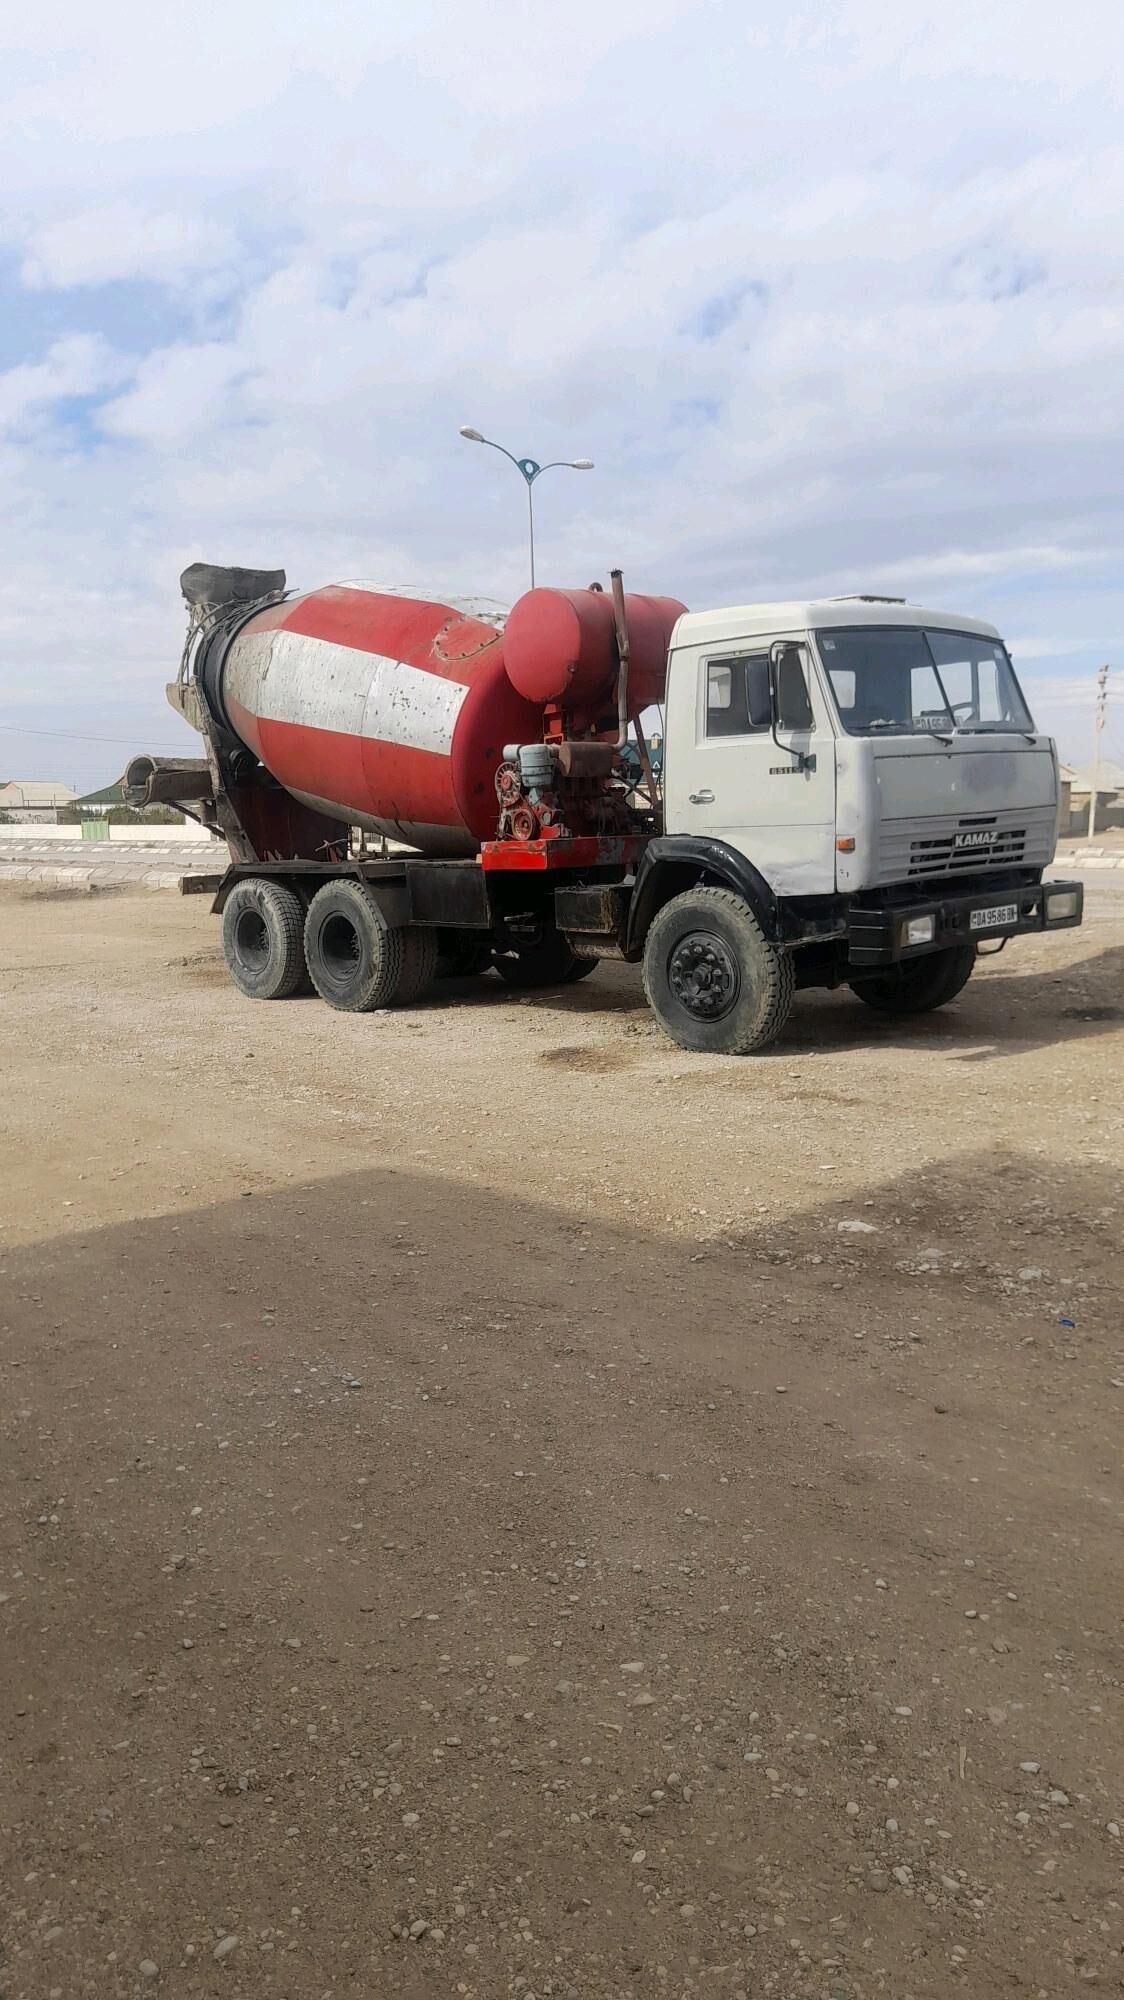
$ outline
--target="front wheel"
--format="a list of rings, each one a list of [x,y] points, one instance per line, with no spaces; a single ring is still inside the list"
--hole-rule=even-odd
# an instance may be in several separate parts
[[[679,1046],[692,1052],[741,1055],[763,1049],[776,1039],[788,1019],[795,988],[793,959],[766,934],[747,903],[733,891],[716,887],[699,887],[673,898],[658,912],[648,933],[643,960],[643,978],[648,1001],[662,1029]]]
[[[935,1010],[953,1000],[967,984],[976,963],[976,945],[964,944],[949,947],[874,974],[864,975],[849,982],[851,989],[864,1004],[875,1010],[889,1015],[908,1016]]]

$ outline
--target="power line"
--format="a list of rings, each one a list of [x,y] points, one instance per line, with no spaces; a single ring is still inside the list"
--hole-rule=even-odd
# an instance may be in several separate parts
[[[15,733],[123,747],[135,747],[136,736],[127,739],[45,729],[7,722],[0,722],[0,729]]]

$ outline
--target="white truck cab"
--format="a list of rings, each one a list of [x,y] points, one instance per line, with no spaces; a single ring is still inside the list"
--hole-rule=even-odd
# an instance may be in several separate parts
[[[980,620],[882,598],[766,604],[683,616],[674,631],[667,683],[665,805],[667,830],[714,835],[747,856],[779,896],[819,895],[1014,865],[1046,866],[1053,858],[1057,816],[1057,762],[1052,740],[1036,731],[999,632]],[[770,671],[778,699],[775,726],[770,704]]]

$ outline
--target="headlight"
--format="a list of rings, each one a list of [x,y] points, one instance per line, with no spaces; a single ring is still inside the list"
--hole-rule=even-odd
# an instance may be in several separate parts
[[[919,945],[932,942],[935,935],[935,917],[931,914],[924,916],[908,919],[903,926],[902,941],[904,945]]]
[[[1047,890],[1045,901],[1047,922],[1060,921],[1077,916],[1079,900],[1078,892],[1071,889],[1052,891]]]

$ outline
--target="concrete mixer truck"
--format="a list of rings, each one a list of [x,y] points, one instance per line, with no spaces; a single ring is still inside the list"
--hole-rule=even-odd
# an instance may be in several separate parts
[[[508,613],[481,601],[439,600],[358,582],[292,595],[283,574],[198,564],[183,573],[189,635],[169,699],[204,739],[201,759],[134,758],[125,780],[136,803],[174,802],[226,837],[230,861],[214,900],[231,978],[247,997],[279,1000],[311,986],[334,1009],[403,1008],[437,975],[495,973],[512,988],[538,989],[582,979],[604,958],[640,963],[651,1010],[673,1043],[692,1051],[745,1055],[776,1040],[800,987],[846,987],[878,1013],[910,1015],[942,1006],[965,987],[980,950],[1000,950],[1011,937],[1080,924],[1082,885],[1044,879],[1055,847],[1058,788],[1055,746],[1036,729],[998,631],[982,621],[871,595],[690,613],[676,600],[626,593],[617,570],[608,589],[530,589]],[[661,710],[662,768],[649,755],[644,719]]]

